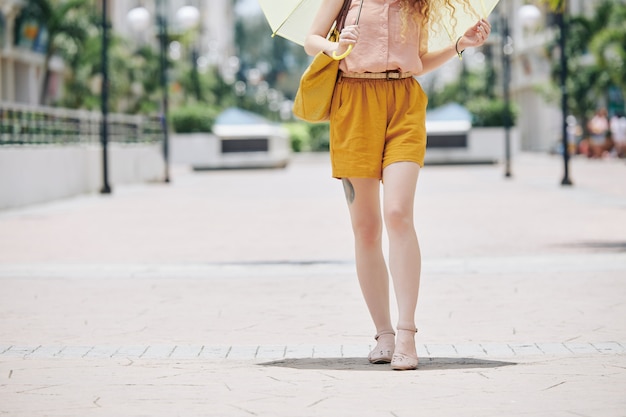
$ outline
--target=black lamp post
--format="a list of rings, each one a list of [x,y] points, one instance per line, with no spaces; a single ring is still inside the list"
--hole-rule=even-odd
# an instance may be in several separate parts
[[[566,40],[567,24],[565,20],[566,6],[563,4],[558,14],[558,20],[560,32],[559,40],[560,54],[560,64],[561,68],[560,73],[561,102],[562,112],[562,139],[564,171],[564,175],[560,185],[566,186],[570,186],[574,184],[569,177],[569,152],[568,133],[567,118],[568,108],[567,104],[568,98],[566,82],[567,81],[568,73],[566,51]]]
[[[165,168],[164,177],[164,182],[170,182],[169,155],[169,128],[168,113],[169,101],[167,71],[168,63],[167,56],[169,36],[168,35],[168,28],[166,4],[167,0],[155,0],[156,18],[156,22],[158,29],[159,50],[160,72],[160,85],[162,92],[161,119],[163,134],[163,155]],[[133,30],[140,31],[144,30],[149,26],[150,14],[142,5],[129,11],[128,18],[130,24]],[[184,17],[189,18],[189,12],[193,18],[198,17],[198,13],[197,9],[191,6],[186,6],[182,8],[188,13]]]
[[[164,178],[164,182],[170,183],[169,166],[169,143],[168,104],[169,100],[168,96],[167,73],[167,56],[168,36],[166,14],[164,10],[165,6],[165,1],[161,0],[157,2],[157,23],[159,31],[160,57],[160,81],[162,92],[162,117],[163,139],[163,153],[165,169]]]
[[[102,164],[103,170],[103,183],[100,192],[103,194],[110,194],[112,191],[108,181],[108,90],[109,86],[108,77],[108,32],[109,26],[107,16],[107,0],[102,0],[102,38],[101,69],[102,75],[101,98],[101,110],[102,114],[101,127]]]
[[[510,56],[513,47],[510,40],[508,17],[505,12],[502,19],[502,54],[503,76],[503,85],[504,113],[503,120],[505,135],[505,177],[509,179],[512,175],[511,170],[511,136],[510,138],[512,120],[511,119],[511,102],[510,98],[511,64]]]

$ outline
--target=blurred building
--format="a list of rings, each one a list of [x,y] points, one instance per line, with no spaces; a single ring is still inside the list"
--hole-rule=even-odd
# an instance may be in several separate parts
[[[184,6],[193,6],[198,9],[200,17],[198,24],[198,38],[193,41],[198,60],[205,65],[219,65],[226,62],[234,53],[234,0],[133,0],[109,0],[108,5],[110,22],[114,31],[130,39],[157,44],[156,36],[158,32],[155,10],[158,2],[165,7],[168,26],[171,33],[179,33],[183,31],[177,17],[177,12]],[[46,30],[39,22],[19,19],[20,10],[25,6],[25,1],[15,0],[0,0],[0,101],[24,103],[34,105],[39,103],[44,74]],[[64,66],[61,59],[54,56],[50,63],[51,75],[47,96],[54,100],[60,96]],[[143,5],[150,13],[151,24],[144,30],[138,31],[130,26],[127,17],[130,9]],[[96,0],[97,14],[101,9],[101,0]]]
[[[235,53],[234,42],[235,31],[234,0],[137,0],[133,1],[123,0],[110,0],[111,8],[111,21],[113,30],[128,38],[143,41],[156,41],[157,24],[155,11],[158,5],[162,4],[166,11],[165,16],[167,20],[168,30],[173,33],[182,33],[185,29],[182,25],[179,18],[179,11],[185,6],[193,6],[199,11],[198,38],[194,40],[194,46],[197,50],[199,58],[208,65],[218,65],[226,60]],[[148,29],[139,33],[128,22],[128,12],[132,9],[140,6],[145,7],[150,13],[153,23]]]
[[[24,5],[24,1],[14,0],[0,0],[0,101],[19,102],[33,105],[38,103],[44,75],[44,65],[46,49],[45,45],[47,34],[45,28],[41,26],[39,22],[22,19],[18,19],[19,12]],[[60,93],[59,89],[63,68],[63,64],[61,60],[53,58],[49,64],[52,72],[49,87],[50,94],[53,98]]]
[[[547,102],[545,96],[546,85],[550,84],[552,68],[559,58],[558,51],[548,51],[548,45],[559,37],[554,16],[546,6],[537,1],[531,2],[538,6],[539,14],[535,16],[529,16],[522,7],[530,3],[525,0],[501,0],[498,6],[500,13],[505,13],[509,22],[512,47],[510,58],[512,66],[511,81],[511,95],[519,110],[517,123],[520,133],[521,146],[523,150],[538,151],[549,151],[561,140],[562,118],[560,102]],[[570,15],[593,15],[596,5],[602,0],[567,0],[567,10]],[[501,37],[493,37],[499,42]]]
[[[518,126],[522,150],[543,151],[550,150],[560,138],[562,120],[559,102],[548,103],[540,90],[551,82],[550,75],[555,58],[554,51],[548,51],[547,45],[555,40],[556,33],[553,18],[541,1],[517,0],[501,0],[490,20],[500,22],[505,16],[508,21],[513,48],[509,56],[512,64],[511,90],[512,98],[519,108]],[[235,4],[245,4],[246,0],[108,0],[110,20],[114,31],[137,42],[148,42],[157,45],[157,28],[156,10],[158,5],[163,5],[169,28],[173,34],[181,33],[183,29],[177,16],[182,6],[195,6],[199,12],[198,33],[193,43],[195,62],[204,65],[226,66],[234,64],[230,57],[235,56]],[[40,27],[38,22],[20,21],[17,17],[25,2],[21,0],[0,0],[0,101],[38,104],[44,74],[45,28]],[[52,59],[49,66],[53,71],[49,87],[49,96],[53,98],[61,95],[61,83],[64,67],[61,59]],[[139,6],[145,7],[149,13],[150,24],[142,29],[133,28],[128,19],[128,11]],[[567,0],[570,15],[592,14],[599,0]],[[502,34],[498,28],[490,39],[496,70],[501,72]],[[539,6],[539,14],[533,22],[520,13],[522,6],[533,3]],[[472,61],[471,50],[462,63],[470,65]],[[101,0],[96,0],[97,14],[101,7]],[[453,77],[455,71],[440,71]],[[450,64],[460,66],[459,62],[453,60]]]

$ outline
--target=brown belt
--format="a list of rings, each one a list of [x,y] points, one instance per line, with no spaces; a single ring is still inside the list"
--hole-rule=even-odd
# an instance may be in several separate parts
[[[409,72],[401,72],[397,70],[382,72],[371,73],[367,72],[363,73],[341,72],[341,77],[349,78],[366,79],[381,79],[392,80],[403,79],[408,78],[413,76],[413,73]]]

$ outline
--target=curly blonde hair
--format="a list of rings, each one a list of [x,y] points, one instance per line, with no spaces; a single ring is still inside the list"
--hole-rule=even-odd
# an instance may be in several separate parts
[[[462,7],[464,11],[472,14],[476,14],[477,18],[479,17],[472,6],[470,5],[469,0],[400,0],[400,4],[402,13],[402,34],[407,28],[409,16],[434,30],[439,27],[443,28],[442,23],[443,10],[448,9],[452,18],[452,26],[455,27],[456,23],[455,13],[458,7]]]

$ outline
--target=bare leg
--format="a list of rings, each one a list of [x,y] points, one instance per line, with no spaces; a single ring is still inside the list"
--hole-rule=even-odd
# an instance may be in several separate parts
[[[380,183],[379,179],[364,178],[342,179],[346,194],[355,240],[355,252],[357,273],[360,285],[365,301],[378,333],[392,330],[389,301],[389,279],[387,269],[382,250],[382,221],[380,201]],[[389,333],[379,336],[378,343],[393,346],[393,334]]]
[[[420,166],[411,162],[399,162],[386,167],[383,174],[384,178],[384,217],[389,237],[389,264],[398,306],[398,329],[406,329],[398,332],[396,343],[396,352],[417,358],[414,338],[415,334],[415,314],[419,290],[421,266],[421,255],[413,220],[414,216],[414,198]]]

